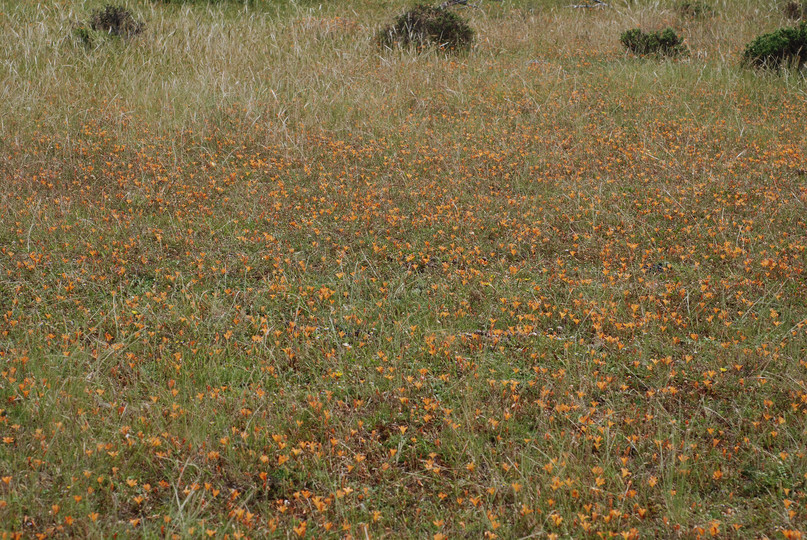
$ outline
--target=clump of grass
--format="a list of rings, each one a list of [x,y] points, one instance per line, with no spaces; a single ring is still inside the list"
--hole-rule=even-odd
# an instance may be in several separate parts
[[[441,49],[456,50],[466,50],[472,45],[474,38],[474,32],[465,19],[446,9],[423,4],[419,4],[397,17],[393,23],[382,30],[379,36],[379,41],[382,46],[391,48],[397,45],[406,47],[413,46],[420,48],[435,46]]]
[[[79,43],[87,47],[92,47],[109,37],[116,38],[129,39],[145,31],[145,23],[136,19],[130,11],[121,6],[108,4],[102,8],[96,10],[91,13],[86,23],[76,23],[73,28],[73,33]]]
[[[620,37],[621,43],[631,52],[638,55],[646,55],[675,56],[686,53],[686,48],[683,44],[683,39],[671,28],[667,28],[663,30],[650,32],[645,32],[638,28],[624,31]]]
[[[778,69],[782,67],[791,67],[802,68],[807,60],[807,22],[803,22],[797,26],[782,28],[773,32],[760,35],[747,45],[743,54],[743,64],[758,68],[767,68]]]
[[[677,5],[677,11],[681,17],[688,19],[698,19],[707,17],[714,14],[714,8],[705,2],[698,0],[684,0]]]
[[[131,38],[143,32],[146,24],[135,19],[131,12],[123,7],[109,4],[101,9],[93,11],[90,18],[89,25],[92,30],[124,38]]]
[[[807,18],[807,1],[788,0],[783,6],[783,13],[787,19],[798,20]]]

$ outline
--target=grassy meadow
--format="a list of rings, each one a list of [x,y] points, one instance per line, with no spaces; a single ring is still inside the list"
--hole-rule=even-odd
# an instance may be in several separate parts
[[[778,0],[712,0],[713,11],[694,18],[679,13],[674,0],[615,0],[605,9],[572,9],[566,0],[480,0],[477,6],[451,8],[470,22],[478,38],[468,53],[378,49],[376,33],[411,4],[401,0],[163,2],[124,0],[146,31],[130,40],[103,37],[85,46],[74,31],[103,1],[0,1],[0,535],[4,538],[737,538],[804,538],[807,528],[807,82],[797,71],[763,72],[741,67],[742,50],[753,37],[789,24]],[[638,58],[625,52],[618,39],[624,29],[668,27],[683,35],[690,54],[676,59]]]

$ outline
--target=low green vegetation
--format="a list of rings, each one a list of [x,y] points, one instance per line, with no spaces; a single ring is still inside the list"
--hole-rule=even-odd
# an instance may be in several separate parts
[[[686,53],[687,49],[683,44],[683,40],[672,28],[668,28],[657,31],[646,32],[638,28],[624,31],[620,37],[620,41],[626,49],[635,54],[640,55],[654,55],[671,57],[680,55]]]

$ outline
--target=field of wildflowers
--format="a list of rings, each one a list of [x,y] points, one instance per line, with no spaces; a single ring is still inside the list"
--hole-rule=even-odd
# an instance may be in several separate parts
[[[0,537],[297,538],[649,538],[804,538],[807,528],[807,83],[797,71],[760,72],[740,67],[742,49],[755,35],[789,24],[776,1],[718,0],[700,17],[686,17],[673,1],[615,1],[604,9],[576,9],[559,0],[505,0],[452,9],[470,21],[478,40],[469,52],[380,50],[374,35],[408,5],[402,1],[125,2],[144,27],[133,39],[78,40],[73,28],[103,3],[79,0],[0,1],[0,509]],[[691,53],[678,59],[632,57],[618,43],[621,31],[675,27]]]

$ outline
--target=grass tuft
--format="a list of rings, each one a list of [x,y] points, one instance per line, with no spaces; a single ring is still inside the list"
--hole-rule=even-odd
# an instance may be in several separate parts
[[[715,11],[714,7],[710,4],[700,0],[686,0],[677,4],[676,9],[680,16],[686,19],[703,19],[714,15]]]
[[[807,17],[807,2],[796,0],[789,0],[783,4],[782,11],[786,18],[797,21]]]

